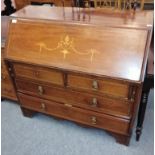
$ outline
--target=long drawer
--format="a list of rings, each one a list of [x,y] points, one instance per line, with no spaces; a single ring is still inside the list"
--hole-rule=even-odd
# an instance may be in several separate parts
[[[113,96],[120,98],[119,97],[123,98],[128,99],[130,95],[130,88],[128,83],[118,82],[119,81],[112,80],[98,79],[86,76],[87,77],[74,74],[69,74],[68,77],[68,87],[70,87],[74,89],[79,89],[83,90],[96,92],[98,93],[102,93]]]
[[[18,93],[19,99],[22,107],[23,107],[37,111],[53,115],[59,117],[74,121],[96,127],[119,133],[126,134],[128,133],[129,121],[129,120],[117,118],[111,116],[90,111],[77,108],[73,106],[69,106],[66,104],[60,104],[56,102],[52,101],[45,100],[34,97],[31,97],[27,95],[21,94],[23,93]]]
[[[68,89],[57,88],[55,87],[49,86],[34,82],[23,81],[19,79],[16,80],[17,89],[20,93],[21,92],[39,97],[52,100],[57,102],[74,105],[74,106],[84,108],[86,109],[109,114],[126,118],[130,119],[130,111],[132,107],[133,103],[122,100],[114,99],[100,96],[86,93],[82,93],[74,91],[72,91]]]
[[[14,69],[16,77],[22,77],[31,79],[36,80],[37,80],[50,83],[63,86],[64,85],[63,78],[63,74],[60,72],[52,69],[42,68],[44,67],[39,67],[31,65],[22,64],[14,63]]]

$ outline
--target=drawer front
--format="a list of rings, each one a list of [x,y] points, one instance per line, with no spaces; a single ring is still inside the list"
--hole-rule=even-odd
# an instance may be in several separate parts
[[[50,69],[39,67],[28,65],[16,64],[16,62],[14,65],[14,69],[16,77],[23,77],[35,80],[37,80],[50,83],[60,85],[64,86],[62,85],[64,85],[63,80],[63,74],[60,72]]]
[[[115,132],[120,133],[127,134],[129,125],[129,121],[124,119],[120,119],[110,116],[93,112],[84,110],[82,109],[71,106],[69,106],[66,104],[60,104],[56,102],[50,101],[45,100],[33,97],[32,97],[18,93],[21,105],[22,106],[26,108],[49,114],[63,118],[81,123],[96,127],[109,130]]]
[[[75,75],[68,75],[68,86],[72,88],[73,88],[77,89],[75,88],[82,89],[88,91],[98,92],[103,93],[109,95],[115,96],[117,97],[128,98],[129,92],[129,86],[128,84],[120,83],[112,81],[102,80],[89,78]]]
[[[2,97],[5,97],[10,99],[17,100],[16,94],[11,80],[8,74],[6,74],[2,73],[1,78],[1,93]]]
[[[125,118],[129,118],[130,116],[130,111],[132,104],[132,103],[121,100],[113,99],[108,98],[96,95],[86,94],[88,93],[82,93],[64,89],[51,87],[50,86],[40,85],[37,83],[28,82],[19,80],[16,80],[16,83],[18,91],[28,94],[47,99],[54,100],[54,101],[68,104],[68,103],[77,107],[81,107],[87,109],[99,112],[101,112],[117,116],[120,116]]]

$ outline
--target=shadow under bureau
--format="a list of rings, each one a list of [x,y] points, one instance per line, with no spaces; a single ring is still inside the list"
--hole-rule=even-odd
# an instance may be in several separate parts
[[[26,116],[31,116],[36,112],[40,112],[61,118],[77,122],[77,123],[106,130],[116,138],[117,142],[128,145],[131,135],[135,118],[139,104],[144,76],[148,51],[151,37],[152,27],[143,26],[143,28],[137,28],[137,24],[130,27],[125,25],[120,27],[111,25],[108,26],[103,23],[102,16],[99,16],[100,20],[96,20],[92,18],[90,22],[66,20],[60,14],[56,14],[54,18],[52,15],[50,20],[33,18],[26,18],[18,13],[13,15],[10,21],[9,34],[5,55],[5,60],[9,71],[12,76],[16,89],[22,112]],[[52,8],[50,11],[56,12],[57,11],[62,11],[61,8]],[[72,8],[67,8],[69,13]],[[150,16],[153,14],[150,11]],[[32,9],[28,7],[25,9]]]

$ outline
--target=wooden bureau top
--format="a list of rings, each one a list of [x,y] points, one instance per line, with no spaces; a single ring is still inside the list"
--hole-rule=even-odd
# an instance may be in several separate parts
[[[32,7],[29,6],[11,16],[19,18],[17,19],[13,19],[10,25],[9,37],[7,47],[5,58],[11,60],[31,64],[35,64],[52,68],[58,68],[64,70],[88,74],[92,75],[103,76],[117,79],[121,79],[138,83],[143,81],[144,72],[145,68],[144,64],[147,58],[145,58],[148,49],[147,45],[148,35],[147,23],[150,24],[152,23],[150,11],[145,13],[148,18],[139,24],[140,25],[146,26],[146,28],[129,28],[128,26],[132,24],[130,20],[131,24],[130,24],[123,28],[112,26],[102,26],[103,21],[99,24],[95,22],[95,16],[93,21],[95,25],[92,25],[92,23],[76,22],[67,22],[63,19],[64,22],[56,22],[54,20],[61,21],[60,14],[56,11],[61,9],[59,8],[50,8],[46,7],[46,9],[41,7],[33,7],[33,15],[32,13]],[[133,24],[134,26],[138,25],[135,20]],[[49,11],[51,11],[50,15],[46,16]],[[64,9],[69,10],[69,7]],[[39,8],[42,10],[40,13]],[[97,16],[100,18],[103,16]],[[44,20],[49,19],[51,20]]]

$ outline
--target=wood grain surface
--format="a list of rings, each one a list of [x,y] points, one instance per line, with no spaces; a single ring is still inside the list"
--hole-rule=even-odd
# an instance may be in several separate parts
[[[13,60],[52,67],[63,69],[71,71],[76,71],[91,74],[97,75],[117,78],[124,79],[137,82],[141,81],[141,76],[143,61],[147,39],[147,30],[137,29],[119,28],[105,27],[102,29],[98,27],[94,27],[90,25],[86,25],[58,24],[51,22],[44,24],[44,22],[41,22],[29,20],[22,20],[18,19],[16,23],[11,23],[8,43],[6,57]]]
[[[117,118],[107,115],[93,112],[89,112],[89,111],[74,107],[63,106],[65,105],[54,102],[37,98],[26,96],[28,95],[19,94],[19,98],[21,103],[22,108],[23,107],[44,113],[51,114],[58,117],[63,118],[88,125],[100,128],[107,129],[107,130],[123,134],[126,134],[128,130],[129,125],[129,121],[125,119]],[[92,117],[94,117],[96,121],[94,121],[93,122]],[[41,106],[44,105],[43,107]]]
[[[134,102],[126,101],[114,98],[104,97],[104,95],[101,96],[97,94],[91,93],[92,94],[87,93],[79,92],[68,89],[53,87],[52,85],[46,84],[40,84],[42,83],[36,81],[32,81],[30,82],[29,80],[17,79],[16,82],[17,90],[22,93],[27,94],[34,96],[39,97],[50,100],[55,101],[59,103],[63,103],[72,105],[78,107],[90,110],[108,114],[113,115],[118,117],[122,117],[128,119],[130,119],[131,115],[131,110]],[[39,86],[41,86],[43,90],[43,94],[39,94],[38,89]],[[93,99],[95,98],[96,100],[96,104],[93,103]]]

